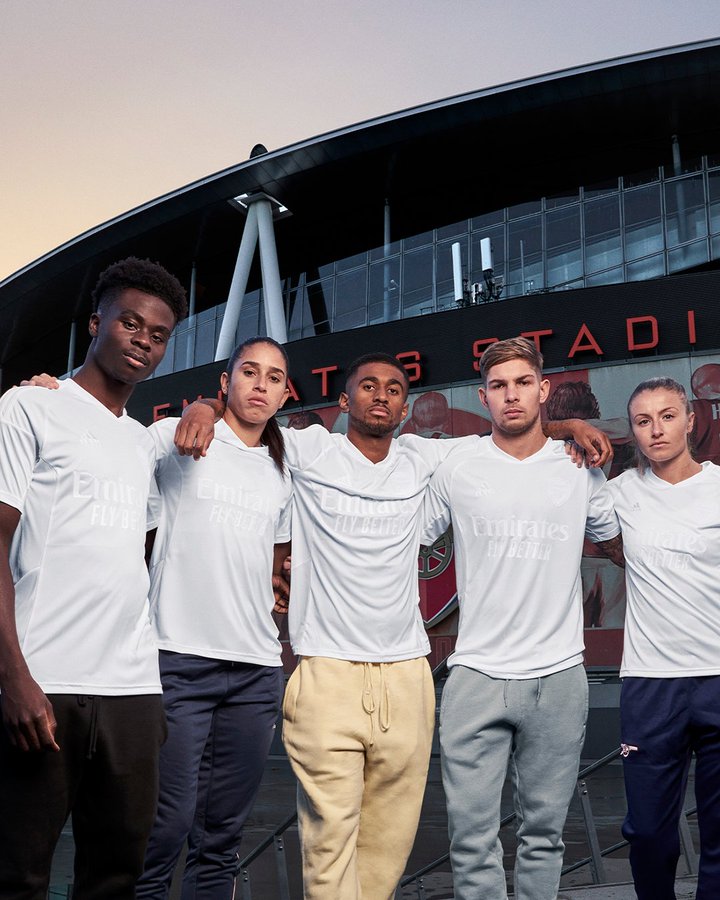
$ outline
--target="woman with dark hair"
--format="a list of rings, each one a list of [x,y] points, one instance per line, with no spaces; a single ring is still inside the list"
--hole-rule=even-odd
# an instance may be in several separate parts
[[[288,358],[283,348],[273,340],[264,337],[248,340],[234,351],[220,380],[227,404],[211,447],[200,462],[178,455],[172,442],[178,419],[164,419],[149,428],[157,449],[156,477],[161,508],[151,562],[151,616],[160,649],[160,668],[169,735],[161,753],[158,813],[147,848],[145,870],[137,886],[137,898],[167,898],[175,865],[187,838],[188,853],[183,882],[183,897],[223,900],[233,897],[235,868],[242,827],[256,797],[280,709],[284,683],[277,628],[273,620],[272,566],[288,552],[291,482],[283,463],[283,438],[274,416],[288,397]]]
[[[695,784],[701,847],[697,900],[716,900],[720,895],[720,584],[720,466],[694,461],[688,444],[694,418],[683,386],[664,376],[640,383],[629,399],[628,415],[637,450],[637,466],[608,483],[622,527],[626,561],[627,607],[622,668],[621,729],[628,811],[623,831],[630,844],[630,857],[638,900],[673,900],[676,867],[680,851],[678,829],[692,753],[696,756]]]

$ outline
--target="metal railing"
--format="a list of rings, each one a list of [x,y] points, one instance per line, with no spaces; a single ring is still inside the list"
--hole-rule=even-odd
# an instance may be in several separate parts
[[[593,884],[607,884],[608,880],[604,864],[604,858],[628,846],[628,842],[623,840],[605,848],[601,848],[591,802],[587,779],[621,757],[618,747],[579,771],[576,788],[589,850],[589,856],[563,867],[562,876],[589,865]],[[274,851],[278,891],[277,900],[291,900],[289,882],[287,858],[284,834],[297,820],[297,812],[293,811],[249,853],[238,862],[236,873],[242,900],[252,900],[250,866],[272,846]],[[418,900],[425,900],[424,878],[448,863],[450,858],[449,851],[401,880],[397,893],[398,899],[402,889],[415,886]],[[680,823],[680,837],[682,851],[689,875],[697,875],[698,857],[695,851],[687,819],[697,811],[694,807],[685,811]],[[433,679],[436,684],[447,674],[447,658],[433,670]],[[514,811],[501,819],[500,827],[504,828],[516,820]]]
[[[580,804],[590,855],[563,868],[561,875],[566,875],[586,866],[590,867],[593,884],[607,884],[608,880],[603,860],[608,856],[628,846],[630,842],[623,840],[601,849],[589,794],[587,779],[620,757],[620,747],[579,771],[576,789]],[[698,856],[695,850],[687,819],[697,812],[696,806],[683,811],[679,826],[681,847],[689,875],[698,875]],[[415,886],[418,900],[425,900],[424,877],[449,862],[450,854],[446,853],[416,872],[403,878],[400,883],[399,888]],[[516,819],[516,813],[510,813],[500,820],[500,828],[506,827]]]

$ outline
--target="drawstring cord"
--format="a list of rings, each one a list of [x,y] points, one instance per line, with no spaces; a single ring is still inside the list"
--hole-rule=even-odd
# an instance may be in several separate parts
[[[372,676],[373,665],[377,665],[380,672],[380,693],[378,717],[378,722],[381,732],[387,732],[391,724],[390,695],[386,675],[386,663],[375,664],[364,662],[362,701],[363,709],[370,717],[370,746],[374,745],[374,721],[373,714],[378,708],[376,702]]]

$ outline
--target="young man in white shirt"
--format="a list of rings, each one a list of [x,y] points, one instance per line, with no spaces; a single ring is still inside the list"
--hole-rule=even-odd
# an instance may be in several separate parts
[[[187,312],[185,293],[178,281],[157,264],[130,258],[105,269],[95,288],[89,329],[92,340],[83,366],[56,391],[31,388],[13,388],[0,401],[0,695],[4,725],[0,732],[0,899],[45,900],[54,848],[71,810],[76,848],[74,897],[131,900],[142,866],[147,836],[155,814],[158,756],[165,729],[156,649],[148,617],[148,577],[144,562],[147,499],[154,462],[154,445],[143,427],[126,415],[124,407],[136,383],[150,375],[162,359],[173,327]]]
[[[447,798],[455,895],[460,900],[505,900],[507,895],[499,834],[501,790],[509,764],[513,783],[519,838],[514,884],[517,900],[555,900],[563,856],[562,830],[576,780],[587,715],[587,681],[582,664],[583,626],[580,563],[585,534],[610,557],[623,564],[619,528],[601,470],[572,466],[562,444],[544,437],[539,411],[548,394],[549,382],[542,378],[542,357],[532,343],[520,337],[491,345],[482,357],[480,399],[491,413],[492,435],[470,438],[437,469],[426,495],[425,508],[428,544],[453,524],[460,615],[456,648],[449,661],[450,673],[443,695],[440,720],[443,778]]]
[[[299,783],[298,801],[305,897],[310,900],[391,900],[413,844],[422,801],[434,726],[434,688],[426,657],[429,645],[418,606],[417,564],[423,495],[431,475],[448,453],[466,440],[434,441],[412,435],[393,440],[393,433],[407,415],[408,376],[396,358],[381,353],[364,355],[350,365],[339,408],[349,417],[347,435],[329,433],[320,426],[285,431],[286,455],[294,485],[292,584],[289,624],[292,647],[301,659],[288,684],[284,704],[284,740]],[[200,456],[211,439],[213,414],[222,414],[216,401],[203,401],[188,408],[176,438],[180,452]],[[604,436],[590,428],[588,448],[600,440],[599,463],[610,450]],[[555,423],[562,434],[569,423]]]

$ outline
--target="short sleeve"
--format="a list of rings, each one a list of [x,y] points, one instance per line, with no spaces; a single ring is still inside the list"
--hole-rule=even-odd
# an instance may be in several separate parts
[[[594,543],[602,542],[616,537],[621,531],[615,510],[611,492],[608,487],[604,474],[598,469],[591,469],[586,471],[590,479],[588,509],[585,533],[587,538]]]
[[[446,531],[451,523],[451,516],[448,485],[450,478],[450,467],[446,464],[442,464],[437,470],[431,479],[425,494],[422,510],[422,523],[423,527],[421,541],[424,544],[430,545]]]
[[[46,390],[42,388],[13,388],[0,399],[0,501],[17,509],[22,513],[28,490],[39,455],[39,441],[36,431],[36,426],[32,421],[22,401],[22,392],[27,391]]]
[[[150,436],[153,442],[155,449],[155,458],[157,464],[177,451],[174,445],[174,436],[177,425],[181,420],[176,417],[170,417],[159,420],[148,427],[147,432]]]
[[[152,477],[149,492],[146,519],[147,517],[146,528],[148,532],[158,527],[162,514],[162,506],[163,508],[162,498],[158,487],[156,478]]]
[[[292,494],[290,493],[283,508],[281,509],[275,533],[275,543],[285,543],[291,540],[292,508]]]
[[[457,438],[438,439],[409,435],[402,435],[397,439],[398,445],[408,451],[418,454],[422,459],[432,474],[453,452],[467,446],[469,441],[477,440],[477,436],[469,436]]]
[[[284,441],[286,461],[290,469],[298,471],[305,469],[326,449],[333,439],[331,435],[323,425],[314,424],[305,429],[282,428],[282,433]]]

